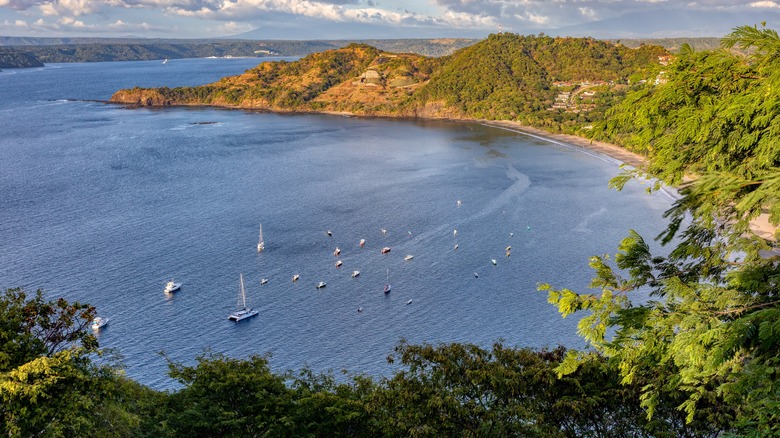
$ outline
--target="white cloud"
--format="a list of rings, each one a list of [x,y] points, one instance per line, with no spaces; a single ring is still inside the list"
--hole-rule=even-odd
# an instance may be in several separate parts
[[[773,1],[768,1],[764,0],[766,1],[757,1],[750,3],[749,7],[760,8],[780,8],[780,4],[777,3]]]
[[[206,28],[207,33],[213,35],[234,35],[246,32],[253,30],[255,26],[247,23],[243,23],[232,21],[227,21],[229,22],[221,23],[219,26]]]

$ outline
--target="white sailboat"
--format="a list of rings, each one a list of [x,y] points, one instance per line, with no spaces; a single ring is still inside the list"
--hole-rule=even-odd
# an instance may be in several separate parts
[[[243,276],[244,275],[240,274],[240,288],[239,292],[238,303],[239,309],[229,314],[228,319],[237,322],[257,315],[259,311],[247,306],[245,289],[244,287]]]
[[[264,242],[262,228],[262,224],[260,224],[259,229],[259,238],[257,246],[257,250],[258,252],[262,252],[263,251],[265,247]]]
[[[390,292],[391,290],[391,286],[389,282],[389,268],[387,271],[387,281],[384,287],[384,293],[386,294]]]
[[[180,290],[181,286],[181,283],[176,283],[173,279],[168,282],[167,283],[164,289],[164,292],[169,293],[171,293]]]

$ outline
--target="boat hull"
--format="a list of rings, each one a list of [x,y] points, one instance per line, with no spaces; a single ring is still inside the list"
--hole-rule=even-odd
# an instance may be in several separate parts
[[[238,322],[239,321],[255,316],[259,314],[259,310],[249,309],[244,309],[231,313],[228,317],[229,320]]]

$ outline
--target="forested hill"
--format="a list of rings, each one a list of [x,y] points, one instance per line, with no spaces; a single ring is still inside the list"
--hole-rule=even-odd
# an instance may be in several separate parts
[[[569,115],[561,115],[562,111],[550,111],[561,89],[571,90],[587,84],[606,97],[621,91],[630,80],[651,79],[660,71],[659,56],[668,54],[662,47],[648,46],[633,49],[588,38],[554,38],[543,36],[524,36],[505,33],[497,34],[445,57],[433,58],[410,54],[387,53],[366,45],[355,45],[310,55],[298,61],[265,63],[241,75],[222,79],[215,83],[198,87],[120,90],[110,99],[114,102],[157,106],[176,105],[213,105],[265,109],[276,111],[312,111],[347,112],[358,115],[503,119],[508,118],[523,120],[580,118],[587,121],[587,115],[575,116],[582,111],[569,111]],[[594,94],[587,110],[598,110],[598,96]]]
[[[0,68],[17,68],[40,67],[44,64],[34,56],[30,54],[0,47]]]
[[[96,62],[190,58],[223,57],[303,56],[314,53],[340,48],[356,42],[349,40],[191,40],[179,39],[109,39],[105,38],[77,39],[45,39],[0,37],[0,46],[7,46],[6,50],[14,50],[36,57],[45,63],[56,62]],[[384,50],[422,54],[428,56],[441,56],[450,54],[458,49],[473,44],[476,40],[457,38],[443,38],[439,39],[396,39],[359,41]]]

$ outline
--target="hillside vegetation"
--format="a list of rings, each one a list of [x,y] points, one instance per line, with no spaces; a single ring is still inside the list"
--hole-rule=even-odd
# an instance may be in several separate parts
[[[559,111],[549,111],[559,91],[555,82],[566,82],[570,88],[584,82],[602,85],[600,92],[608,98],[623,89],[629,81],[654,77],[660,69],[657,56],[668,54],[658,46],[642,46],[636,50],[587,38],[558,38],[498,34],[443,58],[429,58],[418,55],[387,53],[366,45],[357,45],[310,55],[298,61],[265,63],[241,75],[199,87],[120,90],[110,100],[114,102],[152,106],[183,105],[219,105],[280,111],[311,111],[344,112],[364,116],[510,119],[531,122],[542,120],[553,126],[574,119],[589,121],[588,114],[563,114]]]
[[[0,47],[0,68],[20,68],[39,67],[44,66],[42,62],[34,56],[30,54]]]

